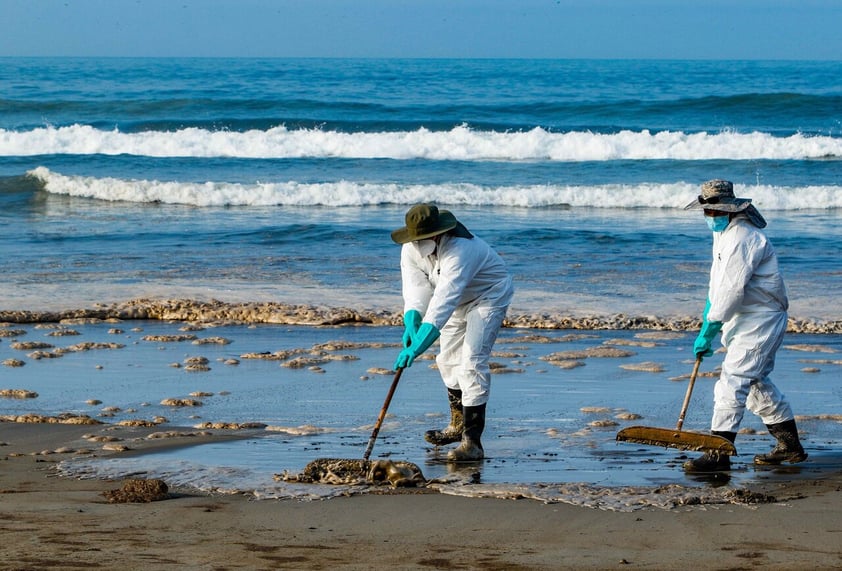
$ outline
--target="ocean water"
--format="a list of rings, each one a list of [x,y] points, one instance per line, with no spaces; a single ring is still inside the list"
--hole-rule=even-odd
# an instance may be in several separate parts
[[[0,58],[0,310],[73,309],[143,297],[262,301],[400,311],[398,249],[389,238],[410,205],[429,200],[453,211],[466,226],[500,250],[514,274],[516,289],[511,315],[564,315],[699,316],[705,301],[711,237],[699,213],[683,211],[705,179],[726,178],[734,181],[738,195],[750,197],[769,222],[767,232],[777,249],[791,298],[791,316],[824,323],[842,320],[842,223],[842,62],[457,60]]]
[[[710,238],[699,214],[682,210],[708,178],[727,178],[765,214],[792,294],[793,316],[839,320],[842,181],[842,62],[568,61],[533,60],[36,59],[2,58],[0,62],[0,242],[2,309],[74,307],[141,297],[177,297],[280,301],[364,307],[399,307],[397,249],[388,238],[410,204],[432,200],[452,210],[470,229],[500,249],[515,273],[518,291],[512,311],[580,314],[697,315],[704,297]]]

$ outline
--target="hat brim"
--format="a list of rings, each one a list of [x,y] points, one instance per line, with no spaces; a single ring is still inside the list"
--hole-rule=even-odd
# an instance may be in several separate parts
[[[452,213],[446,210],[439,210],[439,225],[434,229],[427,232],[419,233],[415,233],[405,226],[396,230],[391,233],[391,237],[393,241],[399,244],[404,244],[409,242],[431,238],[449,231],[457,227],[458,221]]]
[[[741,212],[745,210],[751,206],[751,199],[743,198],[736,198],[732,200],[711,204],[707,203],[701,204],[698,199],[698,198],[684,207],[685,210],[700,208],[705,210],[709,210],[732,213]]]

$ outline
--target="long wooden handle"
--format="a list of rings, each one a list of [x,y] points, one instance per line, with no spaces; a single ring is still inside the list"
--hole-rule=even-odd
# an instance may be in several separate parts
[[[404,368],[398,368],[395,375],[389,391],[387,395],[376,422],[363,457],[364,460],[368,460],[379,432],[380,428],[385,417],[390,403],[395,391]]]
[[[677,423],[676,430],[680,431],[682,428],[691,397],[696,378],[702,361],[701,355],[697,355],[693,370],[691,374],[684,400]]]

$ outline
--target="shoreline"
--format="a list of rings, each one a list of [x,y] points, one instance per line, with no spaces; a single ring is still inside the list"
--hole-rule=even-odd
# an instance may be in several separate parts
[[[124,321],[145,320],[168,321],[317,326],[402,326],[402,314],[391,311],[269,302],[227,302],[216,300],[176,299],[148,299],[140,298],[112,304],[98,304],[94,307],[47,311],[17,310],[0,310],[0,324],[75,323],[116,320]],[[574,316],[557,313],[518,314],[510,312],[502,327],[515,329],[578,330],[631,330],[646,329],[676,331],[696,331],[700,326],[699,316],[685,316],[627,315],[623,314]],[[842,334],[842,319],[817,320],[790,316],[786,333],[825,334]]]
[[[621,567],[655,569],[689,566],[700,569],[724,569],[760,565],[769,569],[789,569],[802,566],[818,569],[838,568],[842,561],[838,543],[837,513],[842,506],[842,473],[830,473],[823,479],[786,481],[757,487],[756,492],[775,496],[776,502],[745,505],[703,505],[618,512],[524,499],[470,498],[413,490],[367,494],[312,501],[288,500],[255,500],[243,494],[201,494],[191,490],[171,490],[168,499],[146,503],[108,503],[103,493],[120,487],[119,481],[57,477],[53,468],[63,454],[42,452],[74,446],[91,427],[77,425],[0,423],[0,512],[4,537],[0,569],[112,566],[119,562],[122,568],[243,569],[311,568],[362,569],[375,568],[593,569]],[[209,432],[200,435],[146,440],[131,453],[141,454],[177,446],[197,444],[235,436]],[[142,437],[157,429],[103,426],[127,438]]]
[[[122,425],[121,416],[138,414],[127,410],[120,416],[101,415],[101,425],[0,422],[0,525],[5,537],[0,552],[0,569],[119,567],[130,569],[368,569],[379,567],[398,569],[549,569],[664,568],[736,569],[759,565],[769,569],[836,569],[842,564],[838,541],[838,513],[842,505],[842,453],[818,441],[804,467],[788,466],[741,486],[736,473],[731,486],[693,488],[670,485],[634,487],[634,494],[643,489],[645,502],[628,511],[611,510],[608,500],[579,505],[566,501],[563,494],[571,487],[583,495],[616,494],[616,490],[588,484],[553,484],[536,494],[527,486],[506,486],[506,495],[493,483],[393,489],[387,486],[347,494],[340,485],[329,498],[271,498],[248,492],[201,491],[164,480],[170,488],[166,499],[144,503],[111,503],[104,494],[120,490],[130,478],[157,477],[134,467],[112,478],[59,469],[59,462],[78,454],[82,459],[117,458],[176,451],[176,460],[200,450],[202,445],[224,440],[251,439],[256,431],[209,428],[190,422],[191,412],[176,413],[162,425]],[[175,384],[165,391],[154,387],[128,399],[130,405],[182,393],[185,371],[166,364],[185,355],[177,342],[162,352],[160,341],[136,345],[137,333],[124,332],[130,352],[88,356],[77,377],[86,380],[97,362],[123,382],[139,362],[138,378],[171,373]],[[517,388],[528,380],[546,378],[525,365],[560,347],[540,345],[543,335],[514,333],[511,343],[527,356],[499,357],[511,366],[524,368],[523,376],[504,376],[505,383]],[[213,377],[188,377],[205,389],[231,389],[243,374],[279,365],[257,360],[248,369],[215,367]],[[499,470],[516,471],[530,449],[524,441],[511,450],[499,449]],[[60,372],[52,359],[18,373],[20,380],[49,378]],[[577,371],[618,378],[617,363],[593,363]],[[663,461],[655,452],[639,455],[622,452],[613,463]],[[289,373],[291,379],[326,383],[326,377],[305,369]],[[370,390],[380,405],[383,383],[354,383],[353,392]],[[420,370],[402,386],[402,401],[409,403],[413,379],[424,376]],[[361,371],[381,358],[370,354],[350,368]],[[411,445],[406,442],[391,446],[402,459]],[[569,448],[553,449],[562,459],[572,467]],[[656,349],[640,347],[640,359],[655,358]],[[325,447],[308,450],[309,459],[324,455]],[[331,328],[348,325],[330,325],[316,337],[334,337]],[[593,419],[585,413],[568,432]],[[214,357],[211,349],[225,346],[205,345],[200,351]],[[587,440],[572,439],[578,450],[588,446]],[[261,346],[247,342],[236,354]],[[207,412],[201,420],[227,420]],[[418,383],[419,396],[426,399],[425,384]],[[103,337],[110,326],[92,327]],[[523,348],[533,343],[543,348],[533,352]],[[345,361],[336,361],[327,370],[340,369]],[[612,461],[608,459],[595,469],[604,471]],[[671,361],[681,361],[681,353],[671,353]],[[588,398],[584,404],[607,404]],[[396,428],[388,434],[400,441]],[[84,438],[87,434],[114,439]],[[82,391],[76,400],[91,396]],[[154,415],[149,408],[141,419]],[[218,385],[208,386],[219,374]],[[155,328],[181,327],[155,324]]]

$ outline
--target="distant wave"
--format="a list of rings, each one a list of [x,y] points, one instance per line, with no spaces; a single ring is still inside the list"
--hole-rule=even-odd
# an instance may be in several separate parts
[[[115,130],[107,131],[79,124],[65,127],[46,127],[25,131],[0,130],[0,156],[123,154],[156,157],[327,158],[369,158],[492,161],[576,161],[655,160],[765,159],[792,160],[842,157],[842,138],[797,134],[780,138],[764,132],[742,133],[727,131],[717,133],[669,131],[656,132],[623,130],[612,134],[603,134],[586,131],[554,132],[539,128],[523,131],[483,131],[461,126],[445,131],[433,131],[423,128],[412,131],[351,133],[316,129],[289,129],[284,126],[242,132],[188,128],[171,131],[152,131],[125,133]]]
[[[490,187],[464,183],[425,185],[385,183],[361,183],[346,181],[323,183],[282,182],[243,184],[220,182],[195,183],[68,176],[53,172],[42,166],[26,173],[50,193],[111,201],[179,204],[201,206],[359,206],[385,204],[410,204],[430,201],[447,205],[542,207],[562,206],[608,208],[682,208],[698,194],[698,184],[680,182],[672,184],[615,184],[586,186],[556,185]],[[786,187],[758,185],[750,187],[746,192],[760,208],[782,210],[842,208],[842,186],[820,186]]]
[[[257,97],[249,100],[238,96],[187,96],[168,98],[155,93],[144,99],[95,97],[89,100],[70,97],[30,100],[0,98],[4,128],[20,131],[48,126],[57,128],[75,123],[109,131],[117,127],[122,133],[139,133],[147,131],[173,132],[189,128],[223,131],[268,130],[282,124],[298,129],[318,129],[341,132],[410,132],[423,127],[436,131],[447,131],[460,124],[468,124],[474,129],[504,132],[528,130],[538,126],[555,132],[586,131],[612,133],[622,129],[630,130],[679,128],[695,132],[705,130],[716,132],[731,125],[740,125],[743,132],[756,130],[782,137],[794,134],[831,135],[839,131],[838,111],[842,106],[842,96],[829,94],[818,95],[784,91],[660,98],[641,98],[640,94],[624,93],[617,99],[598,94],[594,99],[542,97],[540,92],[499,99],[482,97],[429,99],[423,102],[390,98],[386,101],[317,97]]]

